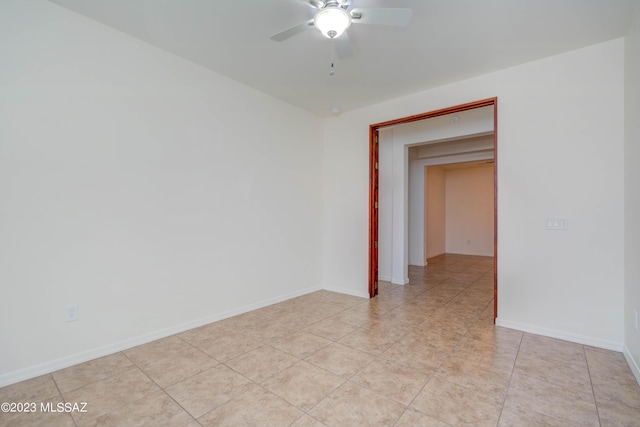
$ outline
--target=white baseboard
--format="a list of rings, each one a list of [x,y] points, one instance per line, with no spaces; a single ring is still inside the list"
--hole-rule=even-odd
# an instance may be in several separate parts
[[[446,254],[457,255],[479,256],[488,257],[492,257],[494,256],[494,252],[492,251],[488,253],[468,252],[451,252],[447,251]]]
[[[380,276],[379,274],[378,279],[380,281],[384,281],[389,282],[396,285],[405,285],[409,283],[409,279],[408,278],[399,280],[397,281],[394,279],[388,276]]]
[[[496,325],[498,326],[513,329],[534,334],[563,340],[585,345],[621,352],[623,351],[623,343],[570,333],[557,330],[544,328],[533,325],[529,325],[496,318]]]
[[[347,295],[364,298],[369,299],[370,297],[369,292],[367,291],[363,292],[345,288],[328,285],[324,285],[322,289]]]
[[[637,362],[633,357],[633,356],[625,344],[623,347],[623,353],[627,362],[635,377],[639,385],[640,385],[640,367],[639,367]]]
[[[427,260],[434,257],[443,255],[447,253],[448,252],[445,251],[441,252],[437,252],[432,254],[428,254],[427,256]]]
[[[0,387],[5,386],[47,374],[81,363],[125,350],[201,326],[271,305],[323,289],[319,286],[309,288],[258,302],[220,313],[215,314],[160,330],[82,352],[71,355],[16,371],[0,375]]]

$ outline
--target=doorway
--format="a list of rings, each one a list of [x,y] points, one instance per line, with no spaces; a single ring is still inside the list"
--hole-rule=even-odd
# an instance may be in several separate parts
[[[379,205],[379,134],[380,130],[388,127],[395,126],[475,109],[489,106],[493,107],[493,147],[495,164],[494,171],[494,237],[494,269],[493,273],[494,289],[494,320],[497,316],[497,254],[498,250],[497,241],[497,121],[497,97],[483,100],[407,117],[370,125],[369,139],[370,153],[369,222],[369,263],[368,286],[370,298],[374,298],[378,293],[378,267],[379,213],[378,209]]]

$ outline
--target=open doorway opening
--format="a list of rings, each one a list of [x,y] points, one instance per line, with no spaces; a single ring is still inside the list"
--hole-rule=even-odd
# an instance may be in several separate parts
[[[370,125],[370,172],[369,227],[369,293],[372,298],[378,294],[379,266],[379,244],[380,232],[379,228],[380,176],[380,159],[381,137],[392,138],[391,155],[395,170],[392,171],[392,186],[395,190],[390,215],[394,217],[392,232],[394,237],[391,249],[393,259],[391,269],[391,283],[404,284],[408,282],[409,246],[409,213],[408,198],[410,175],[409,166],[409,148],[431,143],[432,157],[438,157],[446,163],[459,163],[470,161],[497,159],[497,98],[484,100],[381,123]],[[497,161],[493,166],[494,179],[493,210],[494,303],[494,319],[497,314],[497,189],[496,183]],[[481,144],[470,150],[469,146],[478,143],[469,139],[486,136],[491,135],[489,146],[483,148]],[[424,239],[417,247],[421,247],[417,256],[426,261],[427,243]],[[458,125],[453,127],[437,126],[442,120]],[[477,117],[486,118],[487,109],[491,113],[489,124]],[[451,114],[467,115],[458,126],[459,117]],[[419,121],[419,126],[405,127],[401,126]],[[491,157],[487,157],[487,151],[491,151]],[[459,140],[458,144],[451,144],[455,140]],[[460,142],[465,135],[467,140]],[[425,227],[423,222],[422,229],[424,234]]]
[[[410,231],[409,238],[410,244],[409,261],[411,266],[426,266],[431,258],[447,254],[468,255],[486,257],[492,257],[494,253],[494,207],[493,200],[495,184],[494,179],[494,159],[473,162],[442,164],[424,167],[424,193],[409,199],[410,215]],[[414,223],[424,222],[424,234],[412,234],[412,228],[417,228]],[[412,214],[415,210],[421,216],[412,220]],[[424,263],[418,256],[424,253]],[[424,204],[424,214],[419,208]],[[418,251],[417,255],[413,255],[413,250]],[[425,251],[419,251],[421,245]]]

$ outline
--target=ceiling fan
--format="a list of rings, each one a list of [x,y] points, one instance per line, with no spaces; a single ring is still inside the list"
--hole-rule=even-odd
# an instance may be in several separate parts
[[[352,51],[346,31],[352,23],[404,27],[408,26],[412,13],[412,9],[404,8],[353,8],[349,10],[352,0],[305,0],[305,2],[317,10],[313,18],[307,21],[303,22],[270,37],[274,41],[280,42],[303,32],[309,28],[314,27],[320,31],[325,37],[335,40],[336,51],[339,57],[347,57]]]

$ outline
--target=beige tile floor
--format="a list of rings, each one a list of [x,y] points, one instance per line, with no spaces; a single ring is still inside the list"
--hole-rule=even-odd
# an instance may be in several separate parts
[[[87,413],[0,414],[0,426],[62,426],[251,426],[458,426],[640,426],[640,388],[621,354],[493,326],[493,258],[446,255],[432,259],[427,268],[410,268],[410,284],[405,287],[382,283],[379,297],[370,301],[323,290],[0,389],[0,402],[87,402]]]

